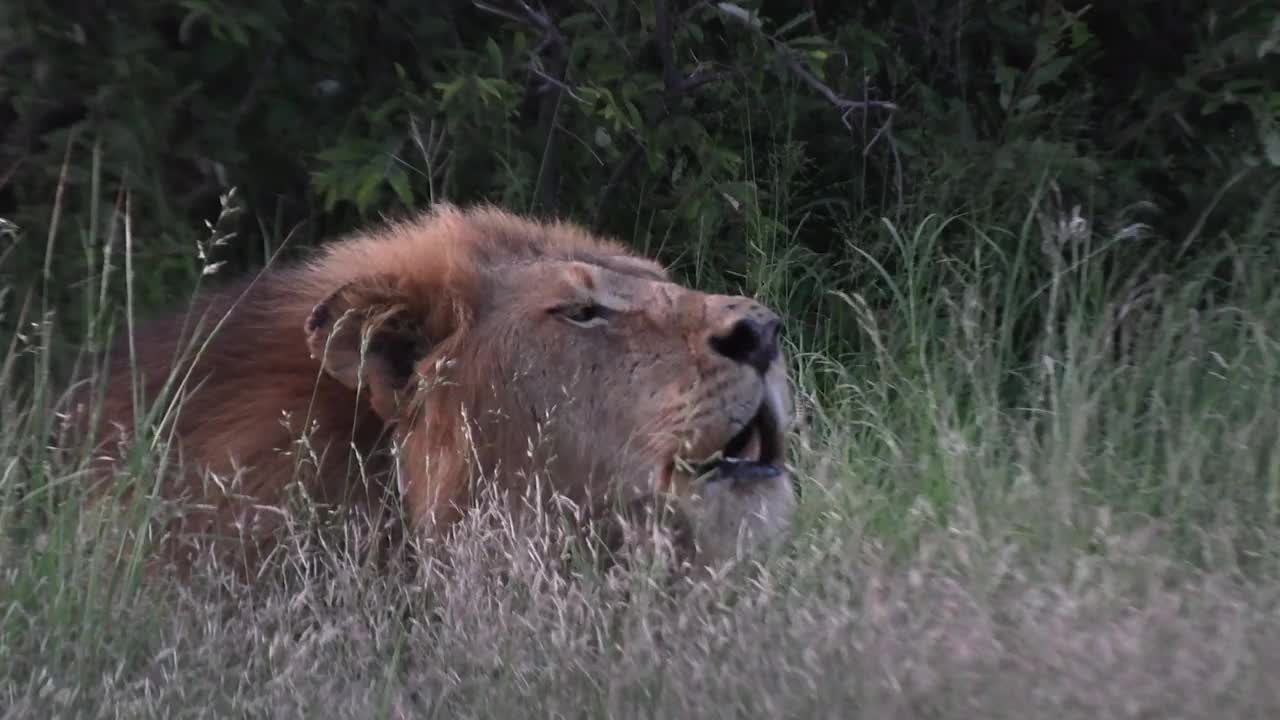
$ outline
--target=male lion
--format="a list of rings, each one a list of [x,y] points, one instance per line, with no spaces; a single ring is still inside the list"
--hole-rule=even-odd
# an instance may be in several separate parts
[[[159,407],[182,469],[166,473],[161,494],[185,498],[177,535],[221,539],[239,561],[252,563],[271,546],[291,484],[321,503],[379,504],[385,491],[398,492],[413,530],[429,537],[441,536],[490,488],[521,494],[536,486],[590,510],[666,496],[686,513],[704,561],[723,559],[744,529],[772,538],[786,526],[795,502],[790,477],[780,468],[792,409],[775,313],[748,298],[705,294],[674,284],[660,266],[570,224],[534,222],[493,208],[438,207],[425,215],[333,243],[315,258],[203,296],[192,313],[218,323],[206,337],[189,340],[191,318],[177,314],[143,326],[113,354],[101,417],[108,434],[100,448],[111,449],[136,426],[135,409],[150,409],[170,378],[172,391]]]

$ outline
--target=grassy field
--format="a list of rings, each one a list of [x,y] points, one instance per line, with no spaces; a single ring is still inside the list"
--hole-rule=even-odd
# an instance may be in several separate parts
[[[752,237],[759,262],[746,287],[797,319],[788,338],[803,415],[791,458],[804,482],[801,524],[780,552],[706,582],[670,590],[647,570],[568,578],[537,552],[536,541],[504,533],[500,519],[479,517],[462,534],[450,564],[425,563],[391,575],[370,570],[343,540],[349,531],[313,532],[303,520],[269,576],[250,588],[210,570],[185,585],[165,578],[143,582],[139,553],[118,530],[146,527],[152,509],[143,499],[88,512],[77,494],[86,454],[61,446],[52,363],[63,357],[41,297],[8,297],[3,306],[21,329],[0,352],[0,717],[972,717],[1046,718],[1273,717],[1280,715],[1280,688],[1270,674],[1280,661],[1280,571],[1275,544],[1280,503],[1280,302],[1271,229],[1235,240],[1233,253],[1182,272],[1133,282],[1108,266],[1118,247],[1173,247],[1171,239],[1146,237],[1138,224],[1103,229],[1036,196],[1022,222],[989,227],[966,218],[915,217],[853,229],[846,241],[889,243],[895,262],[809,270],[785,246],[786,230],[765,226]],[[82,289],[86,318],[102,315],[103,282],[131,284],[121,239]],[[103,247],[90,231],[53,224],[48,246]],[[153,478],[146,457],[138,457],[135,478]],[[101,337],[85,337],[84,368]],[[45,241],[30,228],[20,242]],[[1021,317],[1049,318],[1028,328]]]

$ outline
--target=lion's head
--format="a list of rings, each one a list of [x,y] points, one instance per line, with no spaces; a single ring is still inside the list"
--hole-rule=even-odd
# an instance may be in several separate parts
[[[251,558],[275,544],[290,488],[300,487],[323,504],[351,503],[376,509],[396,483],[415,529],[432,537],[447,529],[493,488],[518,501],[531,489],[569,499],[588,512],[658,497],[675,501],[737,542],[735,516],[767,535],[784,525],[794,503],[790,479],[781,467],[792,410],[777,314],[751,299],[702,293],[673,283],[660,266],[570,224],[533,222],[492,208],[461,210],[446,205],[417,218],[340,239],[313,260],[203,294],[191,306],[216,332],[187,356],[187,320],[176,314],[139,326],[134,346],[118,345],[97,424],[107,430],[94,464],[109,476],[117,443],[140,418],[135,399],[177,398],[156,416],[173,425],[159,434],[180,451],[167,470],[162,490],[185,507],[175,521],[176,535],[225,541],[227,557]],[[190,368],[172,363],[190,356]]]
[[[747,297],[707,294],[674,283],[659,265],[571,225],[530,222],[493,209],[459,210],[445,206],[423,219],[338,243],[301,275],[314,295],[329,286],[304,323],[309,349],[331,379],[368,397],[374,411],[395,430],[400,486],[413,521],[428,530],[451,524],[475,497],[482,482],[517,490],[537,481],[585,506],[661,493],[689,497],[696,477],[735,498],[767,498],[768,509],[790,510],[791,484],[783,468],[785,436],[793,414],[780,337],[782,324],[776,312]]]

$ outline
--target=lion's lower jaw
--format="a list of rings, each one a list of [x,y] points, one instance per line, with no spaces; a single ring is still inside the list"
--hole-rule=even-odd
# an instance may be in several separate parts
[[[796,498],[789,473],[782,472],[767,480],[741,484],[722,478],[708,483],[704,480],[695,481],[695,492],[679,496],[666,493],[650,494],[596,518],[587,534],[601,544],[603,568],[641,566],[660,567],[673,578],[681,576],[697,581],[712,577],[734,565],[763,559],[789,535],[796,506]]]
[[[784,541],[792,525],[797,501],[789,473],[781,472],[773,476],[747,484],[722,479],[709,481],[684,503],[694,539],[693,564],[700,569],[717,570],[729,564],[764,555]]]

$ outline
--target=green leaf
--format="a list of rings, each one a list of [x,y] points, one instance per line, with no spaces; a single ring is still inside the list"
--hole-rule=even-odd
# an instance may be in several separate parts
[[[266,123],[271,130],[277,133],[286,133],[295,129],[300,125],[298,112],[296,106],[288,102],[278,102],[270,105],[267,114]]]
[[[1020,99],[1016,105],[1016,111],[1021,112],[1026,112],[1032,109],[1038,104],[1041,99],[1040,94],[1030,94]]]
[[[1033,88],[1040,88],[1056,80],[1071,64],[1073,58],[1069,57],[1055,57],[1045,63],[1035,70],[1031,83]]]
[[[594,29],[597,22],[597,18],[595,12],[582,12],[567,16],[557,23],[558,27],[565,31],[573,31],[581,29],[591,30]]]
[[[650,172],[656,174],[662,171],[666,164],[666,159],[665,155],[656,143],[647,143],[644,149],[646,156],[648,167]]]
[[[465,78],[458,78],[448,82],[438,82],[431,84],[434,89],[441,93],[440,103],[442,109],[448,106],[454,97],[462,87],[465,82]]]
[[[503,59],[501,51],[499,47],[492,37],[488,37],[486,41],[485,48],[491,65],[496,75],[503,75]]]
[[[1261,139],[1265,155],[1269,163],[1274,167],[1280,167],[1280,131],[1273,128],[1269,131],[1264,131]]]
[[[387,181],[401,202],[407,206],[413,206],[414,199],[408,176],[404,169],[400,167],[395,167],[388,172]]]
[[[789,32],[810,19],[815,14],[811,11],[805,11],[785,23],[776,30],[774,34],[779,37],[785,36]]]
[[[1004,110],[1008,110],[1012,101],[1012,91],[1017,79],[1018,74],[1016,70],[1003,63],[998,63],[995,67],[994,72],[997,85],[999,89],[999,101],[1000,107]]]
[[[1085,45],[1092,39],[1092,35],[1086,23],[1077,21],[1071,24],[1071,32],[1070,49],[1077,50]]]
[[[353,198],[359,212],[365,213],[377,196],[382,180],[380,173],[369,172],[366,168],[366,174],[361,177]]]

